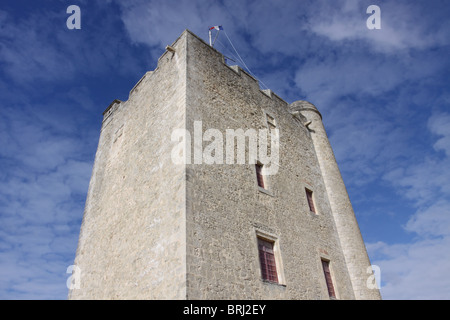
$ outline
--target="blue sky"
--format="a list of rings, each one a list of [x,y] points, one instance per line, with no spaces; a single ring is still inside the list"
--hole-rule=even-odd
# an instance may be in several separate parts
[[[186,27],[207,41],[207,28],[212,25],[222,25],[243,59],[257,77],[287,102],[303,99],[314,103],[320,110],[353,204],[372,263],[380,267],[383,299],[450,299],[450,175],[450,4],[446,1],[353,1],[266,1],[149,1],[139,0],[117,1],[43,1],[3,0],[0,7],[0,299],[67,299],[66,268],[73,264],[88,185],[98,140],[103,110],[115,99],[127,100],[129,91],[147,70],[153,70],[166,45],[172,43]],[[381,30],[368,30],[366,8],[373,3],[381,8]],[[68,30],[66,8],[73,4],[81,7],[81,30]],[[225,54],[233,53],[223,37],[215,47]]]

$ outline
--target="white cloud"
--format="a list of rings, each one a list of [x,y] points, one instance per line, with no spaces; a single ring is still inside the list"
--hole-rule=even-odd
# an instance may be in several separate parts
[[[87,155],[86,147],[91,143],[82,143],[82,138],[76,136],[78,119],[73,117],[59,118],[59,124],[55,119],[39,120],[32,105],[15,105],[15,108],[4,108],[0,110],[0,127],[2,166],[0,189],[0,249],[2,253],[0,257],[0,299],[62,299],[68,294],[65,284],[65,270],[73,261],[92,164],[92,157]]]
[[[437,202],[426,208],[417,212],[411,217],[405,226],[406,231],[414,232],[423,237],[431,236],[435,237],[440,236],[450,236],[450,202],[445,200],[438,200]]]
[[[450,267],[450,253],[448,249],[450,245],[450,237],[447,236],[441,239],[423,239],[414,243],[391,245],[382,242],[367,246],[371,256],[377,257],[376,259],[372,259],[372,263],[379,266],[381,270],[381,291],[383,299],[389,300],[392,299],[450,299],[450,279],[446,275]]]
[[[424,152],[421,162],[410,163],[406,166],[399,166],[386,174],[384,178],[403,191],[406,196],[411,199],[418,205],[431,205],[443,197],[450,197],[450,171],[445,169],[450,167],[450,132],[448,129],[448,121],[450,121],[450,114],[446,112],[434,112],[430,117],[428,121],[428,127],[431,133],[438,137],[437,142],[433,144],[435,149],[445,151],[445,156],[442,157]]]
[[[407,55],[387,57],[379,54],[373,54],[357,46],[348,48],[344,47],[338,49],[334,48],[334,53],[324,57],[313,57],[300,66],[296,72],[295,79],[296,85],[304,92],[308,99],[317,105],[320,109],[327,112],[341,97],[351,95],[360,101],[367,99],[377,100],[394,91],[401,92],[400,88],[404,85],[418,85],[434,75],[439,71],[446,62],[442,60],[430,59],[425,59],[418,65],[415,58]]]
[[[448,158],[450,155],[450,113],[438,113],[440,114],[435,114],[429,119],[428,124],[429,130],[434,134],[439,136],[439,138],[434,145],[435,150],[443,150]]]
[[[447,152],[445,157],[436,157],[424,155],[419,162],[408,162],[386,174],[385,179],[393,185],[401,196],[409,198],[418,210],[410,216],[403,227],[405,231],[415,236],[413,242],[400,244],[389,244],[380,242],[367,245],[370,255],[374,257],[373,262],[382,268],[382,294],[387,299],[450,299],[450,281],[446,274],[450,267],[450,252],[448,248],[450,244],[450,174],[445,168],[450,168],[450,158]],[[438,148],[447,151],[447,137],[450,133],[447,129],[449,114],[440,112],[432,114],[428,122],[430,131],[440,137],[438,141],[443,141]]]
[[[118,2],[122,10],[122,19],[126,29],[132,41],[136,43],[143,43],[153,47],[164,48],[166,44],[171,44],[182,32],[185,29],[189,29],[197,34],[206,38],[207,32],[209,26],[226,24],[231,19],[228,13],[219,2],[204,2],[184,0],[171,1],[152,1],[135,0],[123,2],[123,1]]]
[[[384,1],[377,3],[381,10],[381,29],[375,30],[369,30],[366,26],[366,20],[371,16],[365,12],[369,4],[355,0],[346,0],[321,3],[315,11],[314,23],[310,24],[310,30],[333,41],[341,42],[348,41],[356,42],[361,41],[372,50],[388,54],[395,54],[401,51],[413,49],[423,49],[449,43],[446,35],[448,28],[448,22],[436,25],[432,19],[424,19],[418,23],[417,19],[426,15],[428,10],[433,9],[425,3],[411,6],[410,2],[394,1]]]

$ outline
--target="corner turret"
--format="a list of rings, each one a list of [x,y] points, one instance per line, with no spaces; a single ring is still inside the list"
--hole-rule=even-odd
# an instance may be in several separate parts
[[[350,276],[356,300],[357,299],[380,299],[381,297],[379,290],[368,285],[368,278],[373,279],[373,275],[370,262],[348,194],[322,121],[322,116],[316,107],[310,102],[300,100],[292,103],[290,106],[291,112],[299,112],[302,116],[306,118],[307,123],[305,124],[310,132],[312,140],[324,181],[336,227]]]

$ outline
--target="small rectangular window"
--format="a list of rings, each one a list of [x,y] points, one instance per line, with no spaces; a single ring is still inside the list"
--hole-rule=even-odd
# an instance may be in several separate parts
[[[305,189],[307,198],[307,203],[308,201],[309,208],[311,212],[316,213],[315,207],[313,199],[313,192],[311,190],[307,189]]]
[[[328,292],[330,298],[336,298],[336,296],[332,280],[329,264],[329,261],[323,260],[322,258],[322,265],[323,269]]]
[[[278,283],[278,277],[277,273],[276,262],[274,252],[274,243],[272,242],[258,237],[258,247],[260,262],[262,277],[263,280],[266,280],[271,282]]]
[[[264,178],[263,174],[262,173],[263,165],[261,164],[257,164],[255,165],[256,169],[256,173],[258,186],[264,189],[265,189]]]
[[[269,129],[275,129],[276,127],[276,122],[274,118],[275,117],[273,117],[268,114],[266,114],[267,120],[267,122]]]

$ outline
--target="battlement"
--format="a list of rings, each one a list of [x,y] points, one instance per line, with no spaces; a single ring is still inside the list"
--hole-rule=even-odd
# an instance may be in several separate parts
[[[204,47],[202,49],[209,51],[210,56],[209,58],[214,60],[228,69],[232,71],[241,78],[245,77],[249,81],[254,83],[254,86],[265,96],[271,99],[275,99],[289,108],[289,103],[275,93],[270,89],[262,89],[258,80],[244,69],[238,65],[231,65],[227,64],[225,56],[219,51],[213,47],[212,47],[202,39],[186,28],[181,35],[170,45],[167,45],[165,51],[158,59],[156,69],[146,72],[130,91],[129,96],[127,101],[122,101],[115,99],[106,109],[103,113],[104,121],[117,109],[119,104],[123,103],[124,104],[129,100],[135,91],[145,79],[147,79],[151,77],[173,59],[174,55],[187,55],[188,48],[184,46],[184,52],[179,49],[179,43],[183,41],[189,36],[196,40],[196,45]],[[199,63],[200,61],[195,62]]]
[[[213,47],[212,47],[202,39],[195,34],[190,31],[191,30],[186,29],[182,34],[188,33],[200,42],[207,50],[211,50],[215,55],[220,62],[240,76],[244,76],[256,83],[261,92],[271,99],[277,99],[279,100],[288,106],[289,104],[283,99],[275,93],[270,89],[261,89],[261,87],[258,79],[255,78],[255,77],[238,65],[231,65],[227,64],[226,60],[227,60],[225,56],[219,51]]]

